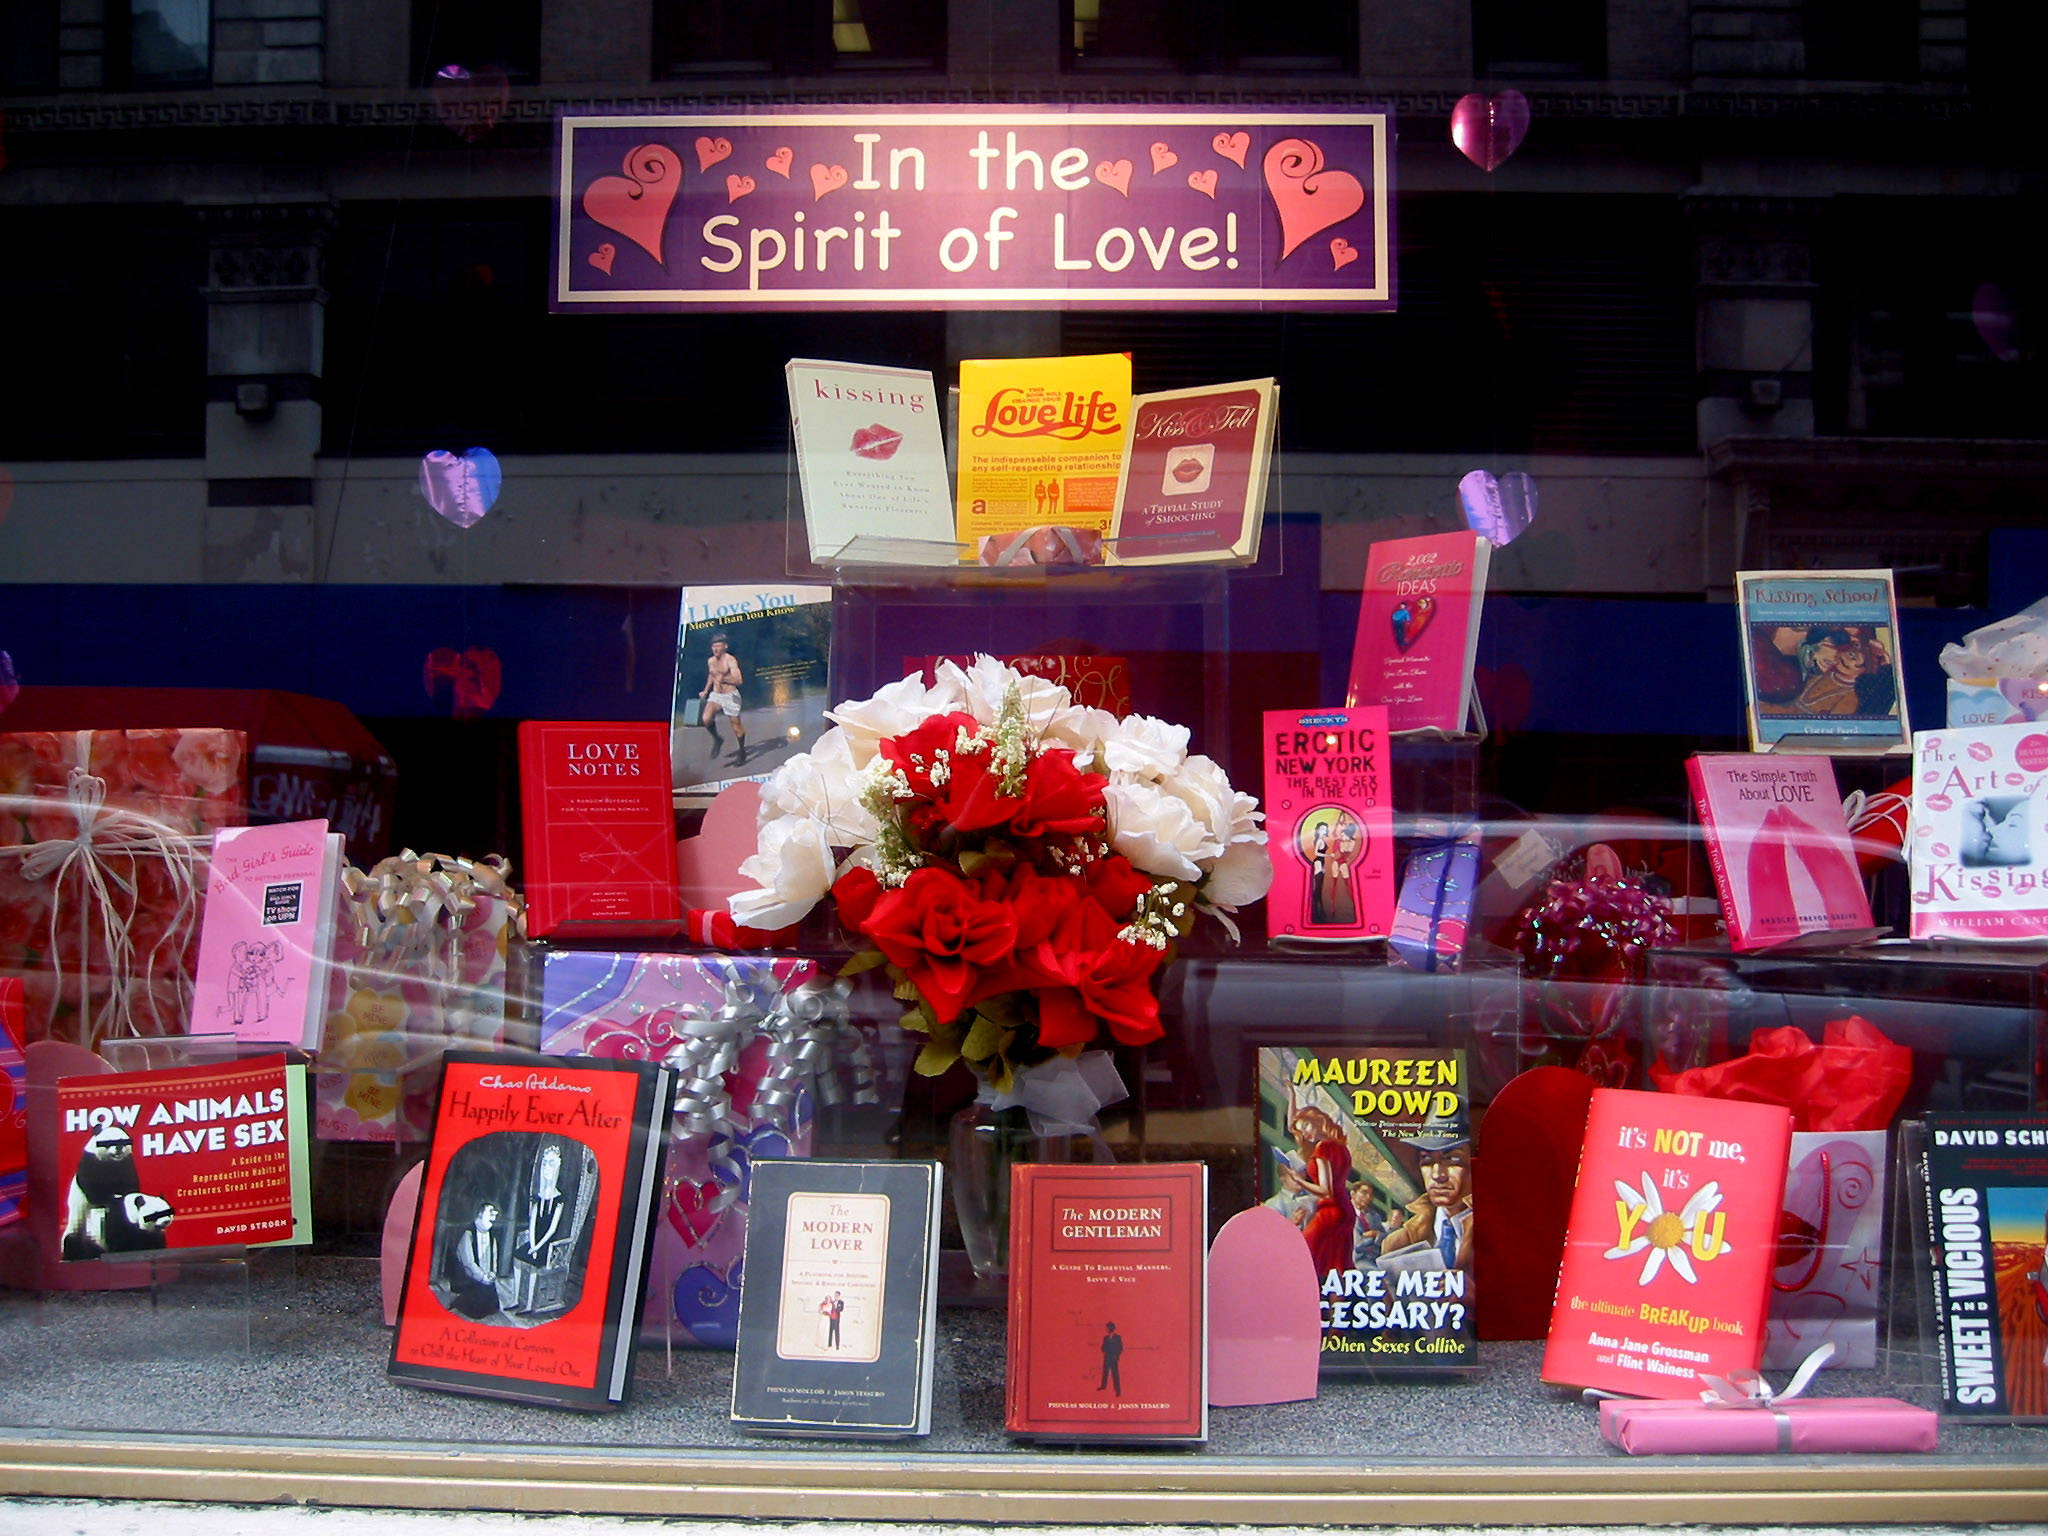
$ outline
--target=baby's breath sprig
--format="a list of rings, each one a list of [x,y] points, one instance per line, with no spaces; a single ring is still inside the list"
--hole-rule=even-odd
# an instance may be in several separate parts
[[[1029,764],[1033,755],[1033,746],[1019,686],[1014,680],[1006,688],[990,733],[981,738],[982,744],[987,745],[989,734],[994,738],[989,765],[999,778],[1001,793],[1014,799],[1024,793]]]
[[[873,845],[873,869],[882,886],[889,888],[901,887],[910,873],[928,861],[915,843],[902,815],[902,803],[915,797],[904,772],[877,757],[861,794],[861,803],[874,819],[878,829]]]
[[[1186,896],[1186,887],[1180,882],[1166,881],[1158,883],[1138,898],[1131,919],[1118,933],[1118,938],[1127,942],[1145,945],[1162,951],[1188,931],[1192,920]]]

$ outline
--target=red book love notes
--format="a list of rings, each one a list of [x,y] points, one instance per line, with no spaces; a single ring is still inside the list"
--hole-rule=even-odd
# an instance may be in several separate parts
[[[1839,797],[1833,762],[1822,755],[1714,754],[1689,758],[1687,771],[1732,948],[1742,952],[1799,943],[1846,943],[1877,935]]]
[[[1373,543],[1369,549],[1347,699],[1347,705],[1385,704],[1391,731],[1432,730],[1454,735],[1483,724],[1473,683],[1475,653],[1491,547],[1483,536],[1461,532]]]
[[[1012,1170],[1006,1427],[1014,1434],[1056,1440],[1201,1441],[1207,1436],[1207,1331],[1206,1327],[1207,1169],[1200,1163],[1018,1166]]]
[[[1755,1369],[1761,1353],[1792,1125],[1792,1112],[1777,1106],[1603,1088],[1592,1096],[1542,1372],[1545,1381],[1653,1398],[1689,1397],[1701,1391],[1705,1377]]]
[[[681,920],[667,724],[643,722],[523,722],[519,731],[528,933],[543,937],[570,923],[625,925],[674,923]]]

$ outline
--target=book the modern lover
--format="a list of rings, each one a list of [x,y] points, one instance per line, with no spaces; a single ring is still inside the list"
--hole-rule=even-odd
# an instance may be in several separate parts
[[[1262,1047],[1258,1052],[1258,1172],[1260,1197],[1302,1231],[1322,1294],[1321,1370],[1325,1373],[1456,1371],[1476,1364],[1472,1279],[1473,1217],[1469,1088],[1463,1051],[1396,1048],[1314,1048]]]
[[[941,1169],[937,1163],[778,1159],[757,1161],[752,1170],[732,1401],[733,1421],[758,1433],[859,1438],[904,1437],[929,1433],[935,1348]]]

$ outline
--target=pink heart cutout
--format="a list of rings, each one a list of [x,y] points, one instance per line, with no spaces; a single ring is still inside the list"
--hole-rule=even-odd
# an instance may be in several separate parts
[[[1250,148],[1250,137],[1247,132],[1239,131],[1232,133],[1217,133],[1212,140],[1212,146],[1215,152],[1243,168]]]
[[[1332,237],[1330,244],[1333,261],[1333,270],[1340,270],[1358,259],[1360,253],[1344,237]]]
[[[603,242],[587,258],[590,265],[606,275],[611,275],[617,252],[616,246],[611,242]]]
[[[1283,239],[1282,260],[1306,240],[1356,214],[1365,204],[1365,189],[1357,177],[1344,170],[1326,168],[1322,147],[1307,139],[1289,138],[1275,143],[1265,154],[1262,164],[1263,176],[1281,221]]]
[[[793,159],[793,149],[788,146],[781,146],[769,155],[764,163],[766,169],[786,179],[789,177]]]
[[[1452,116],[1452,138],[1455,146],[1472,162],[1490,173],[1511,156],[1522,141],[1530,123],[1530,107],[1523,93],[1510,89],[1493,96],[1470,92],[1456,103]]]
[[[730,173],[726,178],[726,186],[729,204],[751,193],[756,190],[756,181],[750,176],[742,176]]]
[[[1187,177],[1188,185],[1195,190],[1212,199],[1215,197],[1219,179],[1219,173],[1212,169],[1192,172]]]
[[[627,238],[661,262],[664,223],[680,186],[681,164],[675,151],[655,142],[634,147],[624,159],[625,176],[596,178],[586,189],[582,201],[583,210],[594,222]]]
[[[1094,169],[1095,179],[1127,197],[1133,166],[1129,159],[1120,159],[1114,162],[1099,162]]]
[[[844,186],[848,179],[848,172],[843,165],[825,165],[820,163],[810,166],[810,176],[814,190],[814,201]]]
[[[731,141],[724,137],[699,136],[693,144],[699,161],[700,172],[708,170],[710,166],[730,156],[732,149]]]
[[[1177,164],[1179,157],[1164,141],[1157,141],[1148,146],[1154,175],[1158,174]]]

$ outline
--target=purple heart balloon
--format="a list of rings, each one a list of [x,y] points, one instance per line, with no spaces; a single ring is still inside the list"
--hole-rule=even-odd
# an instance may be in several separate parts
[[[1488,471],[1474,470],[1459,481],[1459,498],[1468,527],[1497,547],[1505,546],[1532,525],[1537,512],[1538,496],[1536,484],[1527,473],[1513,472],[1496,477]]]
[[[19,695],[20,686],[14,665],[8,653],[0,650],[0,713],[4,713]]]
[[[1457,149],[1481,168],[1491,173],[1515,152],[1529,129],[1531,112],[1526,96],[1511,88],[1494,95],[1470,93],[1458,100],[1452,115],[1452,139]]]
[[[475,447],[460,455],[436,449],[422,456],[419,485],[423,496],[436,513],[463,530],[475,525],[492,509],[502,486],[502,470],[494,455],[487,448]]]
[[[1988,348],[2001,362],[2012,363],[2019,360],[2021,353],[2018,337],[2018,321],[2008,297],[1999,284],[1988,282],[1977,288],[1972,301],[1972,318],[1976,329]]]

